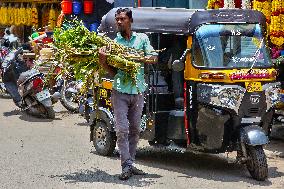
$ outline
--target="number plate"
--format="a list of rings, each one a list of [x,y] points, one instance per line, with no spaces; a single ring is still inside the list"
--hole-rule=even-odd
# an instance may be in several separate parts
[[[50,94],[48,90],[46,89],[36,94],[37,99],[40,101],[42,101],[50,97]]]
[[[253,118],[242,118],[241,123],[260,123],[261,121],[261,117],[257,117]]]
[[[249,92],[255,92],[262,91],[262,87],[261,82],[245,82],[246,90]]]

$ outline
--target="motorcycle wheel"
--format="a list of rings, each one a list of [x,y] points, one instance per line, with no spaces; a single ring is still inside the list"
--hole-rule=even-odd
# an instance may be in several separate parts
[[[74,96],[76,97],[76,94],[73,93],[66,90],[70,87],[75,87],[76,85],[76,81],[67,81],[67,83],[63,85],[63,86],[60,92],[61,94],[60,102],[67,110],[78,114],[79,110],[78,102],[75,101]]]
[[[53,108],[54,107],[45,107],[46,111],[46,114],[49,119],[54,119],[55,117],[55,112]]]
[[[42,104],[41,105],[38,101],[37,104],[29,109],[26,110],[27,113],[34,116],[38,117],[38,116],[50,119],[54,119],[55,117],[55,112],[53,108],[54,107],[47,107]],[[33,102],[31,98],[29,97],[28,97],[24,99],[24,101],[26,105],[26,106],[30,106],[32,103]]]
[[[268,168],[266,156],[265,154],[262,146],[248,146],[247,149],[248,159],[246,163],[247,168],[249,172],[253,178],[259,181],[264,181],[268,176]]]
[[[95,125],[93,135],[93,144],[98,154],[105,156],[109,156],[113,154],[116,144],[116,134],[110,131],[109,130],[107,126],[104,122],[98,121]]]

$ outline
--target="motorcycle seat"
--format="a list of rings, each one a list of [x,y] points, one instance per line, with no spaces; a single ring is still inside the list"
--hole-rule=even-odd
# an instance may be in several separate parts
[[[37,70],[33,69],[32,69],[30,70],[29,70],[20,74],[19,78],[17,82],[18,87],[20,85],[21,85],[25,84],[28,80],[36,76],[40,76],[44,75]]]

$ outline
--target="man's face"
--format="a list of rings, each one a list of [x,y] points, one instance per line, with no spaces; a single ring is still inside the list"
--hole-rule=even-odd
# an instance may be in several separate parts
[[[124,32],[129,29],[130,29],[132,20],[130,19],[129,18],[126,14],[125,12],[121,12],[120,14],[117,14],[115,18],[116,20],[117,27],[119,32]]]

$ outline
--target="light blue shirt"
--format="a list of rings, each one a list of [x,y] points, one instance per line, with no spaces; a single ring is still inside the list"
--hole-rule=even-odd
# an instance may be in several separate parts
[[[127,79],[127,75],[124,71],[120,70],[119,69],[116,75],[115,74],[113,85],[113,89],[114,89],[122,93],[133,94],[137,94],[145,91],[147,87],[147,84],[145,83],[144,74],[144,63],[140,63],[140,66],[139,71],[136,77],[136,86],[132,81],[131,79]],[[116,42],[125,46],[144,51],[145,55],[157,55],[156,53],[150,52],[154,50],[150,43],[150,41],[147,35],[143,33],[140,33],[132,32],[132,34],[129,41],[122,37],[120,33],[117,33],[117,37],[115,39]]]

